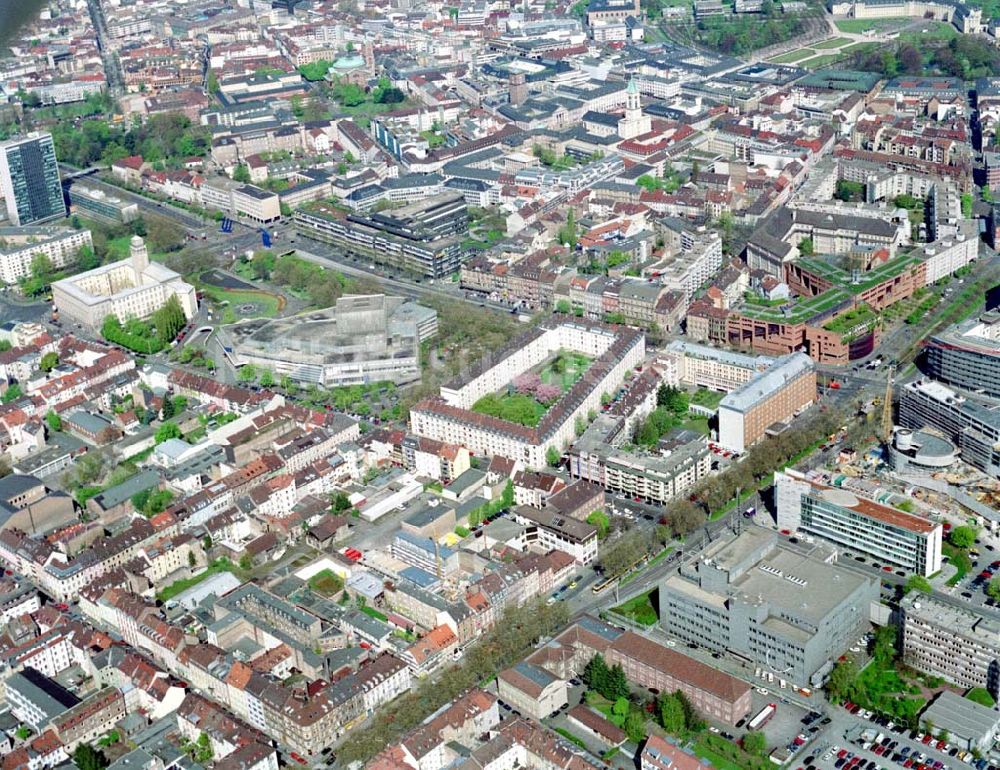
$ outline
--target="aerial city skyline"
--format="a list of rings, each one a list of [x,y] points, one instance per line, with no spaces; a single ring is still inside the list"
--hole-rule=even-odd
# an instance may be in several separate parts
[[[60,0],[0,3],[0,762],[10,770],[1000,770],[1000,6],[992,0]]]

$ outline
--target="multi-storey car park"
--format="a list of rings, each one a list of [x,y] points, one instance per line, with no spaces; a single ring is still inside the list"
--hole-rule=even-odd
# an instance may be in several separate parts
[[[623,381],[626,372],[641,364],[645,353],[644,334],[629,328],[557,316],[515,340],[506,350],[466,375],[441,387],[439,396],[420,401],[410,411],[411,430],[418,435],[465,446],[477,454],[502,456],[519,460],[533,467],[543,467],[547,449],[553,447],[562,452],[574,439],[576,419],[585,420],[591,411],[600,411],[602,396],[613,393]],[[574,351],[594,358],[583,375],[548,408],[535,426],[531,427],[473,411],[474,404],[485,396],[504,391],[514,378],[541,364],[560,350]]]
[[[701,338],[775,355],[801,349],[821,364],[842,364],[869,355],[878,343],[879,312],[967,266],[978,257],[978,239],[954,214],[955,188],[933,187],[930,228],[935,241],[901,253],[910,243],[909,223],[893,209],[859,208],[845,212],[834,206],[807,203],[778,210],[759,226],[747,243],[747,264],[785,283],[799,299],[779,307],[762,307],[748,303],[724,314],[725,322],[715,324],[714,333]],[[711,312],[712,308],[693,308],[691,314],[697,318]],[[811,242],[811,249],[803,254],[803,243]],[[701,323],[712,331],[711,323]]]

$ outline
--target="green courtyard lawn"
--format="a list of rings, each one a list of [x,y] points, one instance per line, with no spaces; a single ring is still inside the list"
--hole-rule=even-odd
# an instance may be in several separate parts
[[[226,571],[236,574],[236,567],[227,558],[223,557],[214,561],[203,571],[191,577],[175,581],[157,594],[157,599],[164,601],[171,599],[186,590],[198,584],[213,575]]]
[[[238,314],[234,309],[242,305],[253,305],[257,311],[244,317],[274,317],[279,313],[285,303],[283,298],[269,292],[259,291],[227,289],[208,285],[202,285],[201,290],[205,296],[219,304],[228,302],[223,311],[223,323],[235,322]]]
[[[850,310],[837,316],[833,319],[825,324],[823,328],[829,331],[837,333],[845,333],[859,326],[873,323],[878,318],[873,310],[866,304],[861,304]]]
[[[538,373],[545,384],[559,385],[564,393],[580,379],[591,363],[592,359],[581,353],[574,351],[559,351],[550,361],[546,362]]]
[[[754,756],[745,752],[738,744],[706,731],[699,734],[693,743],[692,750],[698,757],[710,761],[716,770],[764,770],[775,767],[766,756]]]
[[[606,718],[613,723],[620,727],[624,723],[624,719],[617,716],[613,713],[613,709],[614,703],[610,700],[594,690],[588,690],[584,697],[587,705],[598,711]]]
[[[586,355],[573,351],[560,350],[555,355],[529,372],[514,379],[505,392],[488,394],[473,404],[472,411],[529,427],[535,427],[555,400],[571,388],[589,367],[592,359]],[[552,394],[543,394],[542,390],[552,390]],[[521,382],[522,378],[530,382],[526,385]],[[523,392],[515,392],[517,387]]]
[[[815,56],[815,51],[809,47],[802,49],[796,49],[774,57],[768,61],[779,64],[792,64],[811,57]]]
[[[968,691],[964,697],[974,702],[987,707],[988,708],[993,708],[995,701],[989,691],[982,687],[976,687]]]
[[[343,581],[329,569],[324,569],[309,579],[308,583],[310,588],[317,593],[329,598],[339,593],[343,588]]]
[[[463,248],[484,250],[489,248],[503,239],[505,235],[504,231],[497,229],[474,228],[469,230],[469,236],[461,244]]]
[[[695,417],[693,416],[686,419],[681,425],[681,427],[687,429],[695,431],[705,436],[710,436],[709,418],[705,417]]]
[[[857,685],[859,690],[857,702],[864,707],[883,713],[892,715],[905,723],[915,723],[917,716],[926,704],[926,699],[921,696],[922,689],[916,684],[909,682],[901,676],[898,669],[892,664],[885,665],[873,658],[857,677]]]
[[[809,59],[800,63],[799,66],[808,69],[819,69],[827,67],[839,61],[844,58],[844,53],[838,51],[837,53],[829,54]]]
[[[755,292],[751,291],[747,291],[744,295],[744,301],[749,304],[764,307],[777,307],[787,303],[788,299],[782,298],[778,298],[771,300],[766,299]],[[813,55],[813,51],[807,50],[791,61],[797,61],[801,59],[807,58]],[[778,61],[778,58],[771,60],[777,63],[788,63]]]
[[[945,22],[932,21],[927,23],[921,30],[908,30],[900,33],[899,39],[904,42],[918,45],[921,43],[929,41],[947,41],[959,36],[961,34],[951,23]]]
[[[376,620],[383,622],[387,622],[388,618],[386,615],[373,608],[366,606],[359,607],[360,611]]]
[[[652,594],[654,590],[637,596],[621,605],[611,609],[611,611],[642,625],[647,626],[655,625],[658,620],[658,616],[652,602]]]
[[[546,407],[531,396],[517,393],[511,394],[490,394],[480,399],[472,405],[472,411],[529,427],[536,427],[546,411]]]
[[[690,398],[690,403],[696,405],[715,410],[721,401],[725,397],[725,393],[705,388],[699,388]]]

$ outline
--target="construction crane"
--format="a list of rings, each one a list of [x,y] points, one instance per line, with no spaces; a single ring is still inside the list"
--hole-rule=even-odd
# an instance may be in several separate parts
[[[888,446],[892,438],[893,421],[892,416],[893,378],[895,371],[895,366],[890,365],[887,370],[885,395],[883,401],[883,410],[881,428],[881,438],[884,444]]]

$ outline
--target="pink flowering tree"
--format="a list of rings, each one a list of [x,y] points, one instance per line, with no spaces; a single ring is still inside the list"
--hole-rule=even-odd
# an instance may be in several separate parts
[[[559,386],[547,384],[540,384],[534,391],[535,398],[540,402],[544,404],[548,404],[558,399],[562,392]]]
[[[517,376],[512,382],[515,389],[520,393],[524,395],[532,395],[541,384],[541,379],[539,375],[531,372]]]

